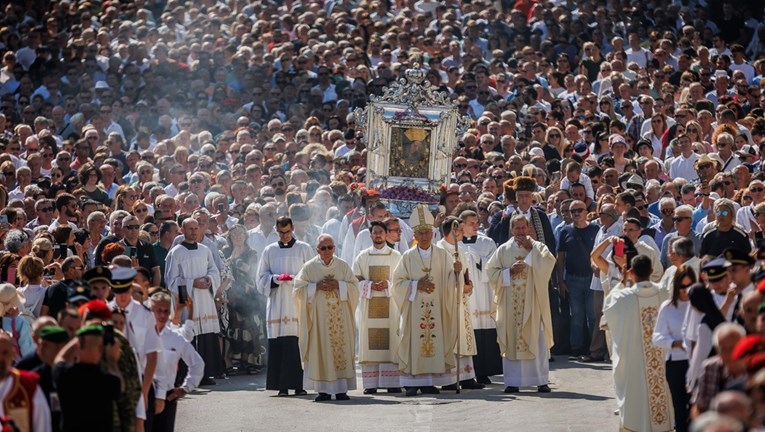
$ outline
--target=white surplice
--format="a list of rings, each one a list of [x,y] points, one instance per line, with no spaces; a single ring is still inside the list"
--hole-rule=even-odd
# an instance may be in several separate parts
[[[259,292],[268,298],[266,322],[267,338],[272,339],[284,336],[298,336],[298,314],[292,293],[294,286],[294,279],[304,264],[316,255],[308,244],[293,239],[290,243],[286,245],[280,242],[268,245],[264,250],[260,260],[258,271],[258,282],[257,287]],[[293,281],[278,281],[277,278],[284,273],[292,276]]]
[[[195,324],[194,331],[195,336],[204,334],[221,332],[213,293],[217,291],[221,282],[219,270],[215,263],[214,256],[218,252],[211,250],[203,244],[195,243],[191,244],[182,242],[171,249],[168,253],[166,261],[165,280],[168,285],[168,289],[176,296],[178,295],[178,286],[185,285],[188,294],[194,305],[194,318]],[[200,278],[208,275],[212,285],[209,290],[197,289],[193,287],[194,279]]]

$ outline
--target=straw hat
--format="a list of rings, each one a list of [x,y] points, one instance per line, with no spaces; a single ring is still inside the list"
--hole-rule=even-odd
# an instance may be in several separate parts
[[[10,310],[14,308],[21,310],[25,302],[24,296],[20,294],[12,284],[8,283],[0,284],[0,316],[4,316]]]

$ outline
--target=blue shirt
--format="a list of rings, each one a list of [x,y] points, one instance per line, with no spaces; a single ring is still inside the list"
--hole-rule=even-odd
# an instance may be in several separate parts
[[[592,271],[590,261],[590,255],[594,246],[594,242],[599,230],[599,226],[592,223],[583,228],[575,228],[573,224],[563,227],[560,233],[560,241],[558,244],[558,252],[567,252],[565,258],[565,266],[566,274],[582,277],[592,277]]]

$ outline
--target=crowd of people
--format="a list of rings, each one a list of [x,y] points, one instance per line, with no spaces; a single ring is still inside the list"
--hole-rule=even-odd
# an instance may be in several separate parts
[[[548,361],[612,362],[621,424],[630,430],[709,430],[756,430],[765,427],[762,360],[765,349],[765,286],[759,287],[765,242],[765,94],[765,26],[762,0],[617,2],[400,0],[91,2],[34,0],[5,3],[0,13],[0,308],[1,419],[21,430],[173,430],[177,401],[195,388],[233,374],[266,372],[267,387],[282,396],[315,388],[318,400],[343,399],[356,387],[355,362],[360,363],[364,392],[438,393],[440,389],[481,389],[500,374],[508,394],[529,386],[548,393]],[[458,136],[450,182],[442,187],[438,212],[420,206],[410,217],[396,214],[366,181],[366,133],[354,114],[418,64],[432,90],[445,93],[470,126]],[[104,397],[85,407],[80,401],[94,390]]]

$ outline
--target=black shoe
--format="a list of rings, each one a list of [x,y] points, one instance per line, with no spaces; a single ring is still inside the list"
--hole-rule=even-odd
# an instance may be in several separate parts
[[[387,393],[402,393],[402,389],[400,388],[388,388],[387,391]]]
[[[294,393],[296,397],[297,396],[304,396],[308,394],[306,390],[302,389],[296,389]]]
[[[368,389],[364,389],[363,394],[376,394],[377,392],[377,388],[372,388]]]
[[[477,378],[477,382],[481,384],[488,385],[492,384],[492,383],[491,379],[487,376],[480,376],[478,377]]]
[[[320,402],[327,401],[331,400],[331,395],[330,395],[326,393],[320,393],[316,396],[315,400],[316,402]]]
[[[504,393],[509,393],[507,394],[514,393],[519,393],[519,387],[515,387],[509,386],[505,388]]]
[[[405,387],[406,391],[406,396],[410,397],[412,396],[416,396],[418,392],[418,387]]]
[[[456,383],[454,384],[443,386],[442,385],[441,390],[448,391],[456,391],[458,388]],[[424,390],[423,393],[425,393]]]
[[[423,394],[440,394],[440,393],[439,389],[434,386],[428,386],[424,387],[421,387],[420,389]]]
[[[340,393],[335,395],[335,399],[345,401],[350,400],[350,397],[346,394],[348,393]]]
[[[592,363],[599,362],[603,361],[603,358],[594,357],[589,355],[584,355],[579,358],[580,363],[581,362],[586,363]]]
[[[206,377],[202,379],[200,383],[200,386],[212,386],[216,385],[216,383],[214,379],[209,377]]]
[[[547,385],[540,385],[542,386],[538,386],[538,392],[541,393],[550,393],[551,391],[550,387]]]
[[[485,385],[479,383],[472,379],[468,380],[465,380],[460,382],[460,384],[461,388],[466,389],[481,389],[485,388]]]
[[[579,350],[572,350],[569,356],[568,355],[568,360],[573,361],[578,361],[580,358],[582,354]]]
[[[277,395],[279,397],[287,397],[288,395],[288,391],[286,390],[280,390]]]

